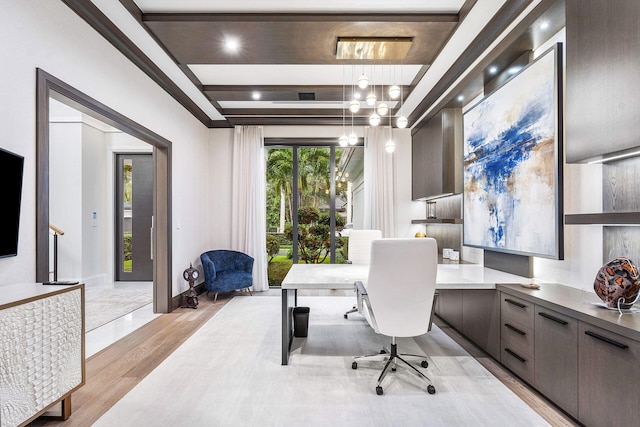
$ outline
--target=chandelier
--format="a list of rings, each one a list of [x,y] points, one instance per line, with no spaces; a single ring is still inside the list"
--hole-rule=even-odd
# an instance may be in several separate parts
[[[395,145],[393,141],[392,120],[392,110],[399,114],[396,119],[395,126],[399,128],[407,128],[408,120],[403,113],[402,61],[411,46],[412,38],[408,37],[381,37],[377,38],[339,37],[337,42],[336,55],[337,59],[354,61],[351,68],[350,89],[350,99],[346,97],[345,65],[343,65],[343,132],[339,139],[340,146],[348,146],[357,143],[357,136],[353,130],[354,115],[366,108],[369,125],[373,127],[379,126],[384,118],[388,116],[389,132],[389,139],[384,148],[389,152],[393,152]],[[347,136],[345,131],[346,113],[347,107],[351,115],[351,133]],[[399,83],[396,77],[396,71],[398,67],[400,72]],[[362,69],[356,72],[356,65],[361,65]],[[364,106],[359,100],[364,97]],[[366,61],[370,61],[367,68]],[[390,62],[384,65],[385,60]]]

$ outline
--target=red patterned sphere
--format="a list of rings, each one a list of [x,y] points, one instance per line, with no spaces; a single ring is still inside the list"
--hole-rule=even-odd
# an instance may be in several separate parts
[[[594,289],[596,293],[608,307],[617,308],[620,300],[620,308],[627,309],[631,307],[636,299],[640,290],[640,274],[636,265],[628,258],[621,257],[614,259],[601,267],[596,276],[594,283]]]

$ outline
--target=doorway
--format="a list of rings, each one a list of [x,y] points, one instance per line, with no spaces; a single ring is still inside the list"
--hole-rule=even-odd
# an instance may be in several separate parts
[[[50,253],[49,242],[49,204],[50,200],[49,189],[49,99],[56,99],[83,113],[95,118],[153,147],[152,163],[153,167],[153,195],[152,208],[154,220],[154,226],[151,233],[153,242],[152,250],[153,254],[153,312],[158,313],[167,313],[172,311],[171,262],[171,142],[42,70],[37,68],[37,86],[36,135],[37,145],[36,174],[36,187],[38,198],[36,209],[36,282],[48,282]]]
[[[114,218],[115,222],[115,269],[114,276],[116,281],[153,281],[153,243],[152,239],[153,227],[153,161],[152,154],[126,154],[116,154],[115,192],[116,198]]]

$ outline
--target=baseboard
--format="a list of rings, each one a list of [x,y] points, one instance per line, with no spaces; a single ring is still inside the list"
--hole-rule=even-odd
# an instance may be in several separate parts
[[[171,303],[171,311],[181,307],[186,300],[186,296],[189,289],[186,289],[185,291],[173,297]],[[204,283],[202,283],[195,285],[195,289],[198,295],[200,295],[205,292]]]

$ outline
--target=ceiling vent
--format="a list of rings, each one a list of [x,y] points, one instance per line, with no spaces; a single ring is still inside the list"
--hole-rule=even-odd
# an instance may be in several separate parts
[[[314,101],[315,99],[315,93],[313,92],[299,92],[298,95],[299,100],[304,101]]]

